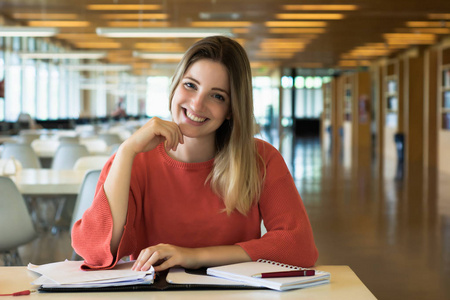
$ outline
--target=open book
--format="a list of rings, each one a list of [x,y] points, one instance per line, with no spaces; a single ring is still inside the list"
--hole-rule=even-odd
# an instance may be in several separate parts
[[[265,260],[259,260],[257,261],[247,262],[209,268],[207,270],[207,274],[238,282],[242,284],[260,287],[264,287],[281,291],[293,289],[304,288],[329,283],[331,273],[315,270],[314,275],[310,276],[283,277],[277,278],[256,278],[252,275],[273,272],[281,272],[295,270],[309,270],[302,268]]]
[[[85,271],[80,268],[84,261],[67,261],[51,263],[39,266],[28,264],[28,269],[41,275],[41,276],[31,283],[37,285],[39,285],[43,288],[74,289],[91,288],[101,288],[115,286],[142,285],[148,285],[153,283],[155,274],[153,267],[148,271],[133,271],[131,268],[134,262],[126,262],[120,261],[113,269],[105,270]]]
[[[270,263],[266,261],[249,262],[210,268],[203,268],[196,270],[189,270],[182,268],[172,268],[168,270],[155,273],[153,267],[149,271],[141,272],[131,270],[133,262],[119,262],[112,270],[95,270],[85,271],[80,269],[83,261],[67,261],[57,262],[38,266],[29,264],[28,269],[42,275],[31,283],[40,286],[38,291],[53,292],[115,291],[149,291],[205,289],[256,289],[267,288],[279,290],[285,290],[313,286],[329,282],[330,274],[326,272],[316,271],[314,276],[300,277],[259,279],[250,277],[255,273],[284,270],[291,268],[302,269],[295,267],[290,267],[285,265]]]

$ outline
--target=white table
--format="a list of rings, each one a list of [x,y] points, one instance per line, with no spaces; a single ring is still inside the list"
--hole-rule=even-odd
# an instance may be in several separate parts
[[[22,169],[14,175],[10,177],[16,184],[20,192],[24,195],[59,195],[78,194],[86,172],[85,170],[63,170],[41,169]]]
[[[360,300],[371,299],[376,299],[374,296],[348,266],[319,266],[316,268],[331,273],[331,280],[329,284],[303,289],[281,292],[269,290],[209,290],[197,291],[193,290],[183,291],[132,292],[84,293],[33,293],[29,298],[34,299],[81,299],[85,300],[98,299],[143,299],[147,300],[156,299],[184,299],[182,300],[213,299],[217,300],[226,299],[259,299],[278,299],[282,300],[291,299],[325,299],[329,300],[338,299],[356,299]],[[1,293],[10,293],[30,289],[36,289],[37,287],[30,284],[36,277],[35,273],[27,270],[26,267],[0,267],[0,289]],[[5,299],[8,297],[1,297]]]

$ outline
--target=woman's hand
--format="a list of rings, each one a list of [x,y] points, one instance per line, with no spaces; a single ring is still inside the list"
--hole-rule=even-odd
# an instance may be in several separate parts
[[[124,146],[131,150],[135,154],[152,150],[159,144],[165,140],[166,149],[176,150],[178,145],[184,143],[183,135],[178,125],[171,121],[166,121],[156,117],[154,117],[140,128],[130,137],[124,142]]]
[[[180,247],[168,244],[160,244],[143,249],[140,253],[131,270],[140,271],[147,271],[153,265],[156,271],[161,271],[175,266],[179,266],[185,268],[192,269],[236,263],[240,262],[251,261],[250,257],[239,245],[233,245],[215,246],[199,248],[190,248]]]
[[[140,271],[148,271],[153,264],[155,271],[161,271],[174,266],[179,266],[190,269],[198,268],[201,266],[198,262],[196,253],[198,250],[194,248],[189,248],[179,247],[168,244],[158,244],[158,245],[146,248],[141,251],[131,270]]]

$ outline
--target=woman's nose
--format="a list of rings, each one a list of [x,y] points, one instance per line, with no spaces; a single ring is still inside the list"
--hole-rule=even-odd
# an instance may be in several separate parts
[[[191,106],[194,110],[195,111],[201,112],[203,109],[206,102],[206,97],[208,96],[202,93],[196,93],[191,99]]]

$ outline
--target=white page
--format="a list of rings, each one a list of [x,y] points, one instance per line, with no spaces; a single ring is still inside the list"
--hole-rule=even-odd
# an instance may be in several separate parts
[[[216,277],[212,276],[203,275],[199,275],[186,273],[183,268],[171,268],[166,278],[166,282],[173,284],[191,284],[210,285],[214,285],[235,286],[240,284],[234,281]]]
[[[152,266],[149,271],[133,271],[131,268],[134,262],[128,262],[117,264],[114,269],[106,270],[95,270],[85,271],[80,268],[84,261],[67,261],[58,262],[42,265],[37,267],[29,264],[28,269],[38,273],[60,284],[90,282],[109,279],[128,278],[142,278],[149,274],[154,274],[154,270]]]

